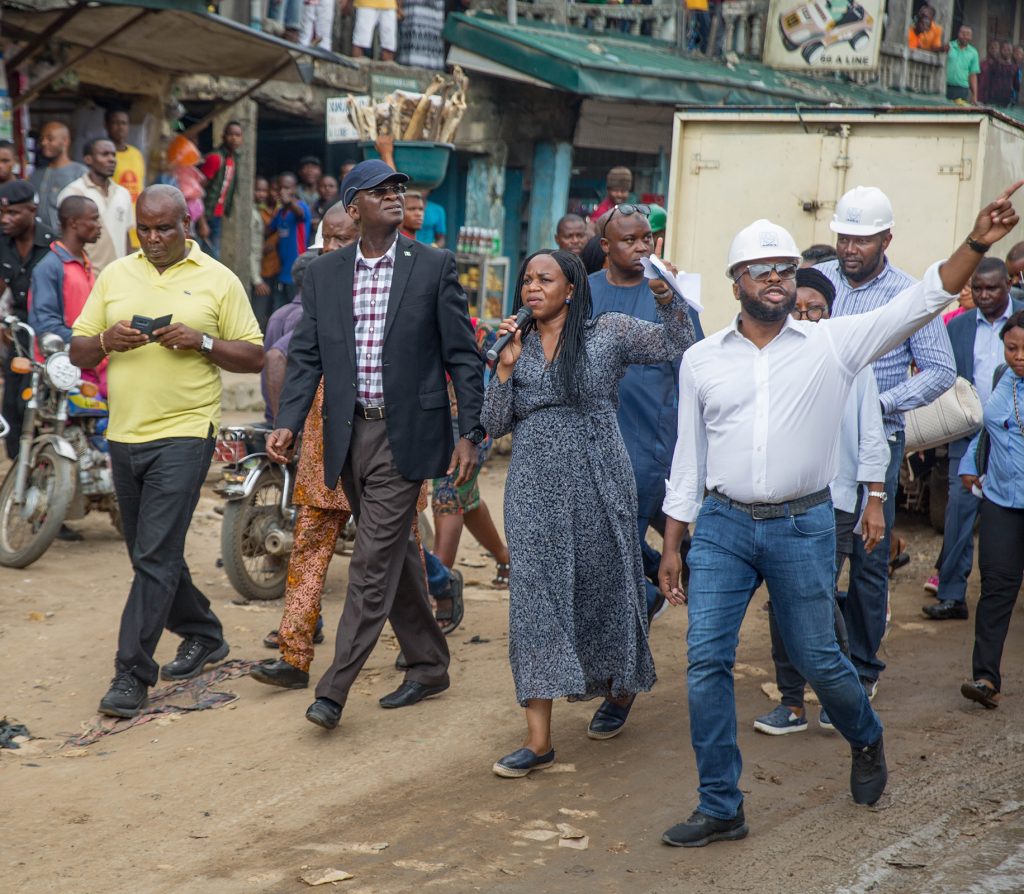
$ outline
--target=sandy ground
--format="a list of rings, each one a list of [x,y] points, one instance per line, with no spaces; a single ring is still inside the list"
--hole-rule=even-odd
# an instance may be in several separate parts
[[[1024,727],[1021,710],[1023,625],[1018,618],[1006,645],[1004,706],[987,713],[963,700],[957,689],[968,672],[973,623],[923,621],[921,584],[940,542],[926,527],[902,524],[915,561],[898,574],[893,597],[893,625],[882,649],[889,665],[875,702],[885,725],[891,788],[877,809],[856,808],[848,793],[849,749],[838,736],[818,729],[777,739],[754,733],[751,720],[772,706],[762,689],[771,669],[763,591],[755,596],[744,626],[737,667],[739,738],[745,759],[743,785],[751,834],[745,841],[689,851],[664,847],[659,835],[695,807],[695,772],[684,696],[686,610],[671,610],[655,624],[651,639],[661,682],[635,708],[627,731],[613,741],[591,742],[584,733],[594,703],[555,706],[556,768],[519,781],[497,779],[490,763],[519,745],[523,727],[507,663],[507,595],[486,585],[494,569],[467,535],[461,555],[468,586],[466,622],[451,638],[453,687],[444,696],[401,711],[381,711],[375,700],[399,684],[394,637],[382,639],[353,692],[339,729],[329,734],[303,720],[311,693],[272,690],[244,677],[220,685],[240,697],[229,707],[151,722],[84,748],[60,746],[93,715],[110,676],[117,624],[131,572],[123,547],[104,516],[77,523],[87,542],[57,545],[28,570],[0,570],[0,713],[27,725],[37,739],[18,751],[1,751],[0,890],[15,892],[215,892],[297,892],[309,889],[300,876],[334,867],[354,876],[336,887],[352,894],[435,890],[455,892],[785,892],[1018,892],[1024,889]],[[187,544],[189,563],[223,619],[234,657],[270,658],[259,639],[278,622],[281,603],[238,605],[217,563],[219,528],[214,494],[206,489]],[[324,599],[329,635],[312,670],[324,670],[345,589],[347,560],[337,558]],[[483,475],[484,494],[499,519],[504,461],[499,459]],[[586,833],[586,849],[563,846],[559,822]],[[169,661],[178,643],[168,634],[156,657]]]

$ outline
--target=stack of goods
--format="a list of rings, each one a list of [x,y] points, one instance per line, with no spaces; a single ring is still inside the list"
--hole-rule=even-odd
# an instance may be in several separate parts
[[[394,140],[452,143],[467,106],[466,101],[467,79],[462,69],[456,65],[451,76],[438,74],[423,94],[397,90],[375,105],[360,106],[353,96],[349,96],[349,115],[353,125],[359,132],[361,141],[375,141],[382,136],[392,136]]]

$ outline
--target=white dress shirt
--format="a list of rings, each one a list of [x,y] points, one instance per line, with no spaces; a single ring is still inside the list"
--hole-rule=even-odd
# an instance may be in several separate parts
[[[859,485],[884,482],[891,455],[890,447],[885,433],[879,395],[873,371],[866,367],[857,374],[847,397],[840,426],[838,449],[838,472],[830,487],[833,505],[837,509],[851,514],[856,510]]]
[[[811,323],[787,317],[779,334],[761,350],[739,332],[737,322],[689,348],[682,358],[677,442],[663,508],[667,515],[684,523],[696,519],[706,489],[716,489],[735,501],[778,503],[803,497],[828,487],[838,470],[837,440],[850,386],[858,372],[940,313],[954,297],[943,290],[937,262],[921,280],[875,311]]]
[[[979,309],[974,310],[977,326],[974,345],[974,374],[973,379],[982,407],[986,404],[992,392],[992,381],[995,370],[1004,360],[1004,348],[999,334],[1012,312],[1012,302],[1008,300],[1005,308],[996,321],[990,323]]]

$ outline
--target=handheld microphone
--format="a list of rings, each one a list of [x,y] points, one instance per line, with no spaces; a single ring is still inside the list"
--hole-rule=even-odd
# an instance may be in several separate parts
[[[491,362],[496,362],[504,349],[513,339],[515,335],[515,331],[500,336],[486,354],[487,360]],[[515,321],[518,330],[532,317],[532,310],[529,306],[523,305],[516,316]]]

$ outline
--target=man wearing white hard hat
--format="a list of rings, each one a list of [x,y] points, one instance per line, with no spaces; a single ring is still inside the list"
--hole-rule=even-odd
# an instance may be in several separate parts
[[[941,320],[936,319],[898,343],[873,366],[881,402],[885,431],[890,447],[890,461],[885,481],[885,537],[870,554],[857,542],[851,557],[849,585],[842,609],[848,632],[851,658],[867,691],[872,698],[885,663],[877,655],[885,632],[888,595],[888,565],[898,483],[905,445],[903,412],[931,403],[955,383],[956,368],[950,341]],[[883,307],[917,280],[894,266],[885,258],[895,221],[890,200],[878,188],[857,186],[841,197],[829,228],[836,234],[837,259],[817,266],[837,288],[832,317],[860,314]],[[920,371],[914,376],[908,375],[911,362]]]
[[[967,281],[985,251],[1019,222],[1009,199],[1019,182],[980,212],[968,240],[893,301],[870,313],[812,323],[792,319],[800,254],[790,233],[766,220],[758,220],[734,237],[726,269],[741,309],[733,324],[690,348],[684,356],[680,376],[679,433],[663,509],[668,517],[659,583],[673,605],[689,601],[688,692],[691,736],[699,773],[699,804],[688,820],[669,829],[662,838],[668,845],[693,847],[746,837],[747,831],[740,788],[741,758],[737,743],[732,669],[742,620],[753,593],[762,582],[768,584],[779,629],[792,663],[815,689],[833,724],[852,746],[851,793],[858,804],[874,804],[888,781],[880,723],[854,668],[837,645],[833,623],[834,516],[828,488],[837,471],[837,439],[847,395],[858,372],[939,314]],[[685,592],[680,586],[679,541],[697,519],[688,560],[690,579]]]

